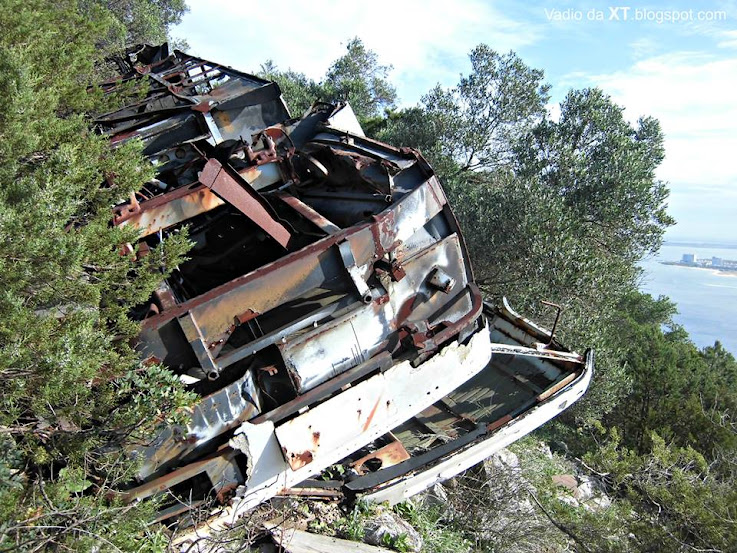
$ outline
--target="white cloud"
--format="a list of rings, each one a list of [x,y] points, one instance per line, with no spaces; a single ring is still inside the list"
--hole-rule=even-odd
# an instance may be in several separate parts
[[[191,0],[189,13],[173,33],[189,41],[192,52],[202,57],[219,61],[247,71],[255,71],[266,59],[273,59],[280,68],[293,68],[315,79],[321,78],[332,61],[343,54],[346,41],[357,35],[379,55],[380,62],[395,67],[391,76],[403,103],[412,104],[438,81],[447,86],[455,84],[461,71],[467,67],[467,54],[477,43],[484,42],[500,51],[519,48],[532,43],[539,37],[540,29],[528,23],[523,24],[506,16],[491,3],[478,0],[447,1],[443,0],[415,0],[399,1],[379,0],[369,3],[338,2],[333,0],[314,0],[310,2],[248,3],[223,0]]]
[[[632,121],[643,115],[651,115],[659,119],[666,137],[666,160],[661,167],[661,177],[670,181],[722,186],[737,183],[737,171],[732,163],[727,162],[737,153],[737,104],[734,100],[734,91],[737,87],[737,59],[718,59],[697,53],[681,52],[649,58],[635,63],[630,69],[609,74],[592,76],[590,80],[608,93],[620,104],[626,107],[626,114]]]
[[[737,30],[733,30],[729,31],[724,31],[718,34],[720,41],[716,44],[720,48],[737,48]]]
[[[651,56],[659,49],[659,43],[652,38],[644,37],[636,40],[630,43],[629,46],[633,56],[636,59],[640,59]]]
[[[637,61],[629,70],[588,77],[590,83],[600,87],[612,96],[615,101],[626,108],[625,114],[632,122],[642,115],[651,115],[660,120],[665,135],[666,157],[657,175],[670,183],[671,193],[670,211],[679,222],[679,233],[695,236],[726,234],[728,238],[737,237],[737,166],[734,162],[737,151],[737,104],[734,99],[734,91],[737,87],[737,59],[722,59],[695,52],[678,52]]]

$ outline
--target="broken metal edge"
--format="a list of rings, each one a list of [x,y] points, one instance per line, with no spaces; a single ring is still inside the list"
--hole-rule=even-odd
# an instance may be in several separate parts
[[[457,475],[525,436],[555,417],[582,397],[590,385],[594,371],[594,350],[587,350],[585,357],[584,368],[574,381],[536,406],[500,427],[488,437],[463,451],[452,453],[447,459],[428,469],[396,482],[380,490],[360,496],[368,502],[397,504],[407,499]]]
[[[337,445],[315,456],[312,461],[294,471],[285,459],[282,450],[284,439],[277,438],[277,431],[287,425],[274,426],[270,421],[257,425],[244,423],[231,445],[250,455],[253,460],[246,485],[239,487],[236,499],[215,518],[198,528],[177,537],[176,545],[189,546],[195,551],[197,541],[219,531],[226,530],[252,508],[331,466],[360,448],[365,446],[435,402],[484,369],[491,358],[491,346],[489,328],[483,327],[474,333],[467,344],[451,343],[421,365],[413,368],[409,361],[400,362],[386,371],[368,379],[288,422],[292,427],[308,426],[321,419],[329,426],[341,418],[339,414],[345,411],[347,402],[354,406],[356,397],[366,392],[368,398],[378,397],[382,403],[389,402],[393,407],[382,416],[376,412],[373,421],[369,421],[364,430],[349,437],[333,436],[331,441]],[[328,431],[322,429],[321,440],[328,441]],[[433,386],[435,382],[443,382],[442,387]]]

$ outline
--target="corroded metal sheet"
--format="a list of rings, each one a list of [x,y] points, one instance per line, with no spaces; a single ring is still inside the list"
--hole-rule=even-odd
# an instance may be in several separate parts
[[[468,346],[448,347],[417,368],[406,362],[395,365],[384,374],[378,375],[347,390],[333,400],[320,405],[278,427],[276,434],[285,456],[294,471],[313,463],[323,467],[326,459],[332,459],[337,451],[345,451],[346,444],[367,443],[438,400],[484,368],[491,354],[487,331],[481,331],[474,336]]]

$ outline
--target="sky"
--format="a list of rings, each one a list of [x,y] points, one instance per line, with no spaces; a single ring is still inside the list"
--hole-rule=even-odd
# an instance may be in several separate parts
[[[668,240],[690,240],[737,244],[737,0],[633,2],[629,0],[516,2],[511,0],[372,0],[364,2],[321,0],[250,3],[234,0],[187,0],[190,10],[171,34],[187,41],[191,54],[253,73],[267,60],[273,60],[280,69],[294,69],[320,81],[330,64],[344,53],[347,41],[356,36],[378,54],[380,63],[392,66],[389,79],[397,88],[400,106],[412,106],[436,84],[451,88],[470,70],[469,51],[482,42],[500,52],[515,51],[527,65],[545,71],[545,80],[552,86],[550,111],[555,116],[557,105],[571,89],[598,86],[625,108],[625,115],[633,124],[641,115],[658,118],[665,134],[666,158],[656,175],[670,185],[669,212],[678,222],[665,234]]]

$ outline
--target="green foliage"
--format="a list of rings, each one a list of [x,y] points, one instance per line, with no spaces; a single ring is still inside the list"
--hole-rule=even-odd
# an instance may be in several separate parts
[[[546,119],[518,145],[518,172],[521,176],[540,180],[565,202],[588,229],[592,240],[613,257],[631,265],[659,248],[665,228],[675,222],[666,213],[667,186],[655,178],[655,170],[664,158],[663,136],[658,121],[650,117],[641,118],[634,127],[624,119],[623,108],[615,104],[600,89],[585,89],[570,92],[561,104],[558,122]]]
[[[723,480],[713,473],[704,456],[691,447],[680,447],[666,441],[653,431],[649,437],[650,447],[641,454],[622,446],[617,430],[611,430],[597,450],[587,454],[586,462],[605,475],[610,488],[629,509],[619,510],[618,517],[610,523],[621,526],[630,536],[628,548],[609,548],[614,551],[685,551],[700,550],[733,551],[737,546],[737,526],[735,519],[737,508],[737,493],[732,482]],[[601,538],[601,531],[591,533],[586,529],[588,521],[582,519],[579,523],[593,539]]]
[[[391,67],[378,64],[378,55],[365,47],[360,38],[352,38],[346,46],[347,52],[332,64],[323,80],[318,83],[301,73],[292,70],[280,71],[271,60],[262,65],[258,75],[278,82],[286,102],[294,115],[298,116],[305,112],[316,100],[333,103],[348,101],[362,125],[381,116],[384,110],[393,107],[396,99],[396,90],[387,79]]]
[[[115,39],[108,47],[112,47],[113,54],[121,45],[121,40],[124,46],[142,44],[158,44],[164,42],[168,39],[168,32],[170,27],[180,22],[182,17],[188,10],[185,0],[87,0],[79,5],[82,11],[104,10],[112,19],[112,24],[105,35],[99,35],[98,41],[105,36]]]
[[[134,232],[110,226],[110,205],[133,192],[152,174],[140,154],[140,145],[133,142],[112,151],[105,139],[88,131],[87,114],[96,107],[99,96],[86,90],[103,53],[97,46],[98,37],[107,36],[116,23],[102,7],[68,2],[12,2],[0,14],[0,58],[2,62],[0,117],[0,272],[4,277],[0,298],[0,375],[5,383],[0,393],[0,434],[3,440],[0,472],[8,476],[0,487],[0,548],[18,550],[73,546],[76,550],[162,548],[164,543],[146,525],[152,506],[125,506],[109,498],[110,490],[131,478],[135,468],[123,452],[122,445],[150,432],[160,418],[175,416],[193,400],[170,373],[155,367],[143,367],[127,343],[139,329],[128,317],[129,309],[146,300],[162,277],[181,260],[189,245],[186,235],[175,237],[138,262],[134,255],[121,255],[121,246],[136,239]]]
[[[669,322],[675,306],[663,298],[656,300],[644,294],[634,293],[626,297],[618,309],[616,318],[620,339],[626,340],[628,346],[624,358],[626,370],[632,381],[632,390],[604,420],[605,424],[619,429],[625,445],[642,455],[652,447],[650,436],[655,432],[677,447],[693,447],[701,453],[722,472],[731,470],[728,466],[737,454],[737,436],[731,415],[737,406],[737,362],[718,342],[713,346],[700,351],[691,343],[683,330]]]
[[[367,521],[374,515],[378,513],[378,506],[361,501],[359,501],[346,515],[337,521],[335,526],[338,536],[353,541],[363,541],[365,529],[364,528]]]
[[[309,109],[315,101],[326,101],[326,95],[321,85],[301,73],[292,70],[280,71],[272,60],[268,60],[260,66],[258,75],[263,78],[275,81],[279,86],[283,96],[292,116],[299,117]]]
[[[472,546],[471,541],[465,537],[463,530],[447,520],[444,514],[444,508],[439,505],[430,506],[408,501],[394,506],[394,511],[410,524],[421,535],[423,542],[422,551],[429,553],[465,553],[471,550]]]
[[[654,299],[642,293],[630,293],[621,300],[613,317],[617,329],[616,338],[624,342],[624,369],[632,384],[631,389],[601,421],[578,433],[554,431],[556,441],[563,439],[572,453],[583,458],[584,466],[604,482],[615,503],[611,508],[600,512],[586,512],[559,505],[548,498],[546,504],[559,522],[586,536],[591,551],[732,551],[737,538],[735,478],[737,471],[737,432],[732,417],[737,399],[736,375],[737,362],[719,343],[700,351],[689,341],[686,333],[670,321],[676,308],[665,298]]]
[[[379,65],[377,54],[366,48],[361,39],[356,37],[350,40],[346,46],[347,52],[331,65],[322,84],[328,98],[332,101],[343,99],[349,102],[360,121],[379,116],[383,113],[384,109],[393,107],[396,99],[396,90],[387,80],[391,66]]]
[[[514,53],[500,55],[483,44],[471,52],[472,69],[453,89],[433,88],[417,106],[391,111],[361,110],[360,119],[368,134],[396,145],[419,148],[439,174],[465,235],[478,282],[490,298],[505,296],[524,313],[550,326],[555,312],[539,307],[542,298],[560,303],[564,310],[557,337],[572,348],[594,347],[597,351],[595,380],[585,399],[544,433],[561,442],[605,483],[615,502],[607,509],[586,509],[561,502],[550,478],[554,472],[579,470],[528,452],[526,477],[539,487],[540,502],[561,533],[550,529],[551,536],[567,536],[581,551],[640,551],[735,550],[734,477],[737,472],[737,427],[733,415],[737,406],[737,362],[719,343],[700,352],[671,318],[676,309],[670,301],[637,293],[640,259],[658,250],[666,228],[674,222],[666,213],[667,186],[654,175],[664,156],[663,135],[657,120],[646,116],[631,124],[620,107],[599,89],[571,90],[563,101],[557,119],[547,114],[548,89],[541,71],[527,67]],[[328,72],[333,82],[347,82],[345,95],[368,99],[371,79],[342,58]],[[291,94],[306,106],[308,96],[332,100],[327,89],[297,74],[289,76]],[[491,514],[483,509],[484,499],[466,517],[471,522],[452,528],[467,536]],[[484,487],[478,486],[461,494],[466,506]],[[405,517],[420,525],[422,516],[400,509]],[[336,70],[355,78],[334,78]],[[360,49],[353,52],[353,60],[361,60]],[[362,63],[375,68],[375,58]]]

